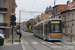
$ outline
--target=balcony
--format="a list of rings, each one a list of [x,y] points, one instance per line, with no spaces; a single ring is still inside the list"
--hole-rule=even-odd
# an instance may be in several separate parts
[[[0,13],[7,13],[7,8],[5,7],[0,7]]]
[[[0,26],[7,26],[7,23],[0,23]]]

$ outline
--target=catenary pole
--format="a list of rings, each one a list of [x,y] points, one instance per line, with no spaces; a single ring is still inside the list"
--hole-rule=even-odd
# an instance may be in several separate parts
[[[54,1],[54,19],[55,17],[55,0]]]
[[[21,10],[19,10],[19,34],[20,32],[20,26],[21,14]],[[19,41],[20,43],[20,39],[19,37]]]

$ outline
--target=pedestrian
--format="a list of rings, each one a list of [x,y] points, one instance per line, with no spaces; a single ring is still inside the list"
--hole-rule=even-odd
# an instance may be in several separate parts
[[[17,33],[19,36],[19,43],[22,36],[21,30],[17,29]]]

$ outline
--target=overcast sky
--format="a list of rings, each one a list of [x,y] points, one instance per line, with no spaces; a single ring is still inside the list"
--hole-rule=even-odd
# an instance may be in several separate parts
[[[18,20],[19,16],[19,10],[23,10],[21,14],[21,22],[26,21],[31,18],[34,18],[34,16],[37,17],[35,16],[39,14],[40,15],[42,13],[28,13],[25,11],[35,11],[44,12],[46,8],[47,7],[51,5],[53,7],[54,6],[53,2],[55,1],[53,0],[16,0],[16,3],[18,7],[16,9],[15,14],[16,12],[17,22],[20,20]],[[65,3],[69,0],[56,0],[56,5],[59,4],[67,4]],[[71,0],[71,1],[72,1],[73,0]]]

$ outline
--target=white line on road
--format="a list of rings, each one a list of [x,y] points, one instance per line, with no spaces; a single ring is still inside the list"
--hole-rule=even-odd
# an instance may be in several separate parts
[[[62,44],[64,43],[56,42],[54,43],[58,44]]]
[[[43,44],[47,44],[45,42],[41,42]]]
[[[26,50],[25,46],[24,45],[22,39],[21,41],[22,49],[25,50]]]
[[[74,43],[75,43],[75,42],[71,42]]]
[[[48,42],[46,43],[50,44],[52,44],[54,43]]]
[[[25,44],[30,44],[27,42],[25,42]]]
[[[36,42],[31,42],[34,44],[39,44]]]
[[[73,44],[70,42],[63,42],[67,44]]]

